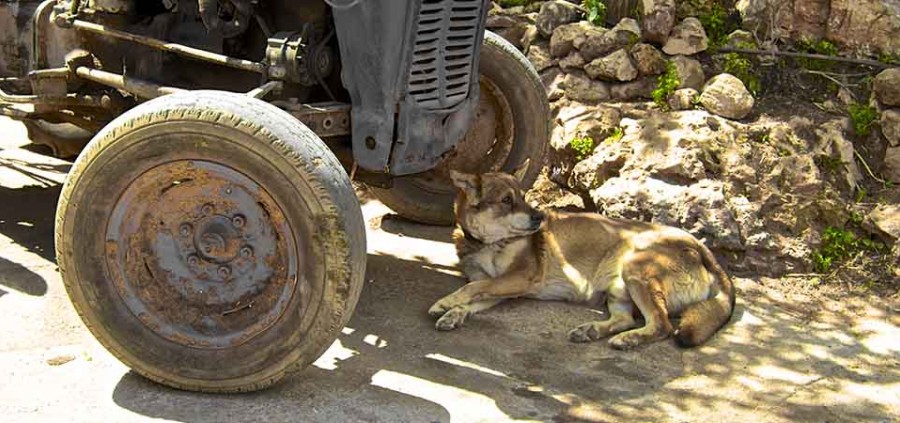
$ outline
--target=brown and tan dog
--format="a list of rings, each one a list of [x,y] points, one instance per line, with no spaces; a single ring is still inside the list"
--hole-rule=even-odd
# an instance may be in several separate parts
[[[665,338],[673,334],[681,346],[693,346],[703,343],[729,320],[734,308],[735,296],[733,284],[707,247],[687,232],[676,228],[636,221],[608,218],[592,213],[541,213],[526,204],[519,180],[527,168],[527,163],[512,175],[497,173],[474,175],[451,172],[452,179],[459,190],[455,205],[457,226],[454,236],[462,270],[471,282],[433,304],[428,313],[439,317],[435,327],[440,330],[451,330],[460,326],[469,315],[489,308],[506,299],[521,297],[591,303],[606,294],[610,316],[608,320],[584,323],[568,333],[573,342],[586,342],[614,335],[608,342],[615,348],[628,348]],[[681,320],[676,330],[670,321],[669,316],[681,314]],[[641,327],[634,317],[635,305],[645,321]]]

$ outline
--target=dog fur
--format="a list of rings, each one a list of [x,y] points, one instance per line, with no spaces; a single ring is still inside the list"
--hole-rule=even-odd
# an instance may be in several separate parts
[[[462,270],[471,282],[435,303],[428,312],[437,318],[436,329],[455,330],[472,314],[489,308],[506,299],[521,297],[591,303],[606,297],[610,315],[607,320],[587,322],[568,332],[570,340],[577,342],[593,341],[613,335],[608,342],[615,348],[625,349],[666,338],[674,333],[677,343],[688,348],[703,343],[729,321],[734,309],[735,295],[733,284],[708,248],[687,232],[676,228],[637,221],[609,218],[593,213],[541,213],[527,204],[519,182],[528,165],[527,161],[515,174],[493,173],[478,175],[450,172],[458,192],[455,205],[457,225],[454,238]],[[668,317],[681,315],[680,325],[675,329]],[[643,327],[636,319],[635,307],[643,319]]]

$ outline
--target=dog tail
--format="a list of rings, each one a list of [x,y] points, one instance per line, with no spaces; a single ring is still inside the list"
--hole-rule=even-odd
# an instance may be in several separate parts
[[[702,344],[730,320],[733,313],[735,302],[735,289],[732,281],[719,264],[710,250],[703,243],[696,241],[697,249],[701,256],[702,263],[708,272],[715,278],[718,285],[718,293],[713,297],[692,305],[683,312],[679,326],[675,334],[675,340],[681,347],[692,347]]]

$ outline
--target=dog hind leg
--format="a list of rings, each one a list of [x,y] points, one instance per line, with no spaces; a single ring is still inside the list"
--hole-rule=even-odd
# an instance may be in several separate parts
[[[607,302],[610,316],[606,321],[594,321],[585,323],[580,325],[568,333],[569,339],[573,342],[586,342],[595,341],[616,333],[635,327],[636,323],[633,317],[633,304],[621,280],[613,284],[608,294]]]
[[[443,314],[437,321],[435,325],[436,329],[444,331],[452,330],[461,326],[467,318],[473,314],[480,312],[493,307],[504,300],[488,300],[480,301],[467,305],[454,307]]]
[[[674,329],[669,319],[663,280],[671,275],[669,269],[673,269],[673,264],[668,262],[665,255],[660,255],[659,251],[641,251],[630,254],[623,270],[623,278],[631,299],[644,317],[645,323],[643,327],[618,334],[608,341],[611,346],[618,349],[626,349],[665,338],[671,335]]]

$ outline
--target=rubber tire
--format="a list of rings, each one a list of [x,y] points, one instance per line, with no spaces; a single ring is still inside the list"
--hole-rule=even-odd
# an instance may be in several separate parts
[[[265,102],[236,94],[212,91],[197,91],[157,98],[128,111],[105,127],[78,157],[64,185],[58,205],[55,236],[58,266],[70,299],[81,318],[100,343],[127,366],[147,378],[178,389],[211,392],[234,392],[260,390],[280,380],[287,372],[307,367],[331,345],[351,316],[363,285],[366,257],[365,227],[359,204],[349,178],[334,155],[314,133],[289,114]],[[226,136],[217,144],[206,147],[203,154],[218,154],[248,165],[238,171],[268,172],[265,187],[280,204],[296,238],[298,231],[296,223],[302,219],[314,220],[313,236],[302,240],[310,246],[302,252],[316,250],[310,292],[298,294],[299,283],[285,312],[269,327],[241,345],[220,350],[193,348],[163,339],[130,314],[120,297],[102,287],[110,283],[104,263],[104,245],[97,246],[92,234],[106,235],[91,223],[92,215],[103,215],[97,204],[116,194],[110,192],[126,163],[118,155],[147,154],[147,160],[169,160],[167,155],[176,141],[158,137],[185,126]],[[308,298],[305,313],[296,313],[300,296]],[[140,167],[141,161],[131,157],[131,166]],[[292,199],[276,194],[290,192]],[[284,204],[308,207],[285,208]]]
[[[54,124],[41,119],[28,119],[22,121],[26,128],[28,136],[33,144],[48,146],[52,151],[54,156],[65,159],[76,157],[91,139],[95,135],[88,131],[71,124],[65,123]]]
[[[522,184],[526,188],[531,187],[542,169],[550,135],[549,107],[545,89],[535,68],[517,48],[495,33],[486,30],[479,63],[480,74],[495,84],[505,96],[511,108],[514,124],[514,138],[512,148],[506,162],[501,168],[510,173],[530,157],[531,161]],[[425,191],[412,182],[418,175],[394,178],[392,189],[368,187],[374,196],[402,217],[425,224],[448,225],[454,223],[453,208],[454,195],[452,190],[447,195]],[[452,188],[448,180],[447,187]]]

